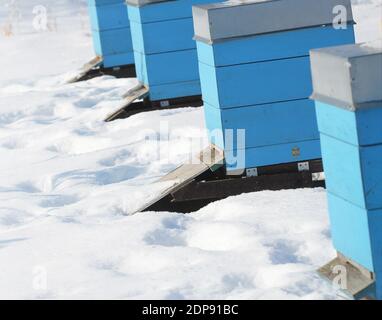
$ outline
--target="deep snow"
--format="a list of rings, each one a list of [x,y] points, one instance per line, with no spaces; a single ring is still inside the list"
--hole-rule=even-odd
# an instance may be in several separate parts
[[[331,243],[324,189],[252,193],[234,197],[211,204],[198,212],[188,215],[168,213],[145,213],[127,216],[157,191],[150,183],[181,163],[207,143],[203,125],[203,109],[166,110],[137,115],[126,120],[105,123],[101,120],[118,105],[122,93],[135,84],[135,80],[121,80],[105,77],[78,84],[64,85],[64,81],[82,64],[93,56],[91,41],[84,2],[64,0],[40,1],[15,1],[22,15],[12,33],[0,32],[0,153],[0,298],[57,298],[110,298],[133,299],[141,298],[190,299],[220,298],[225,299],[331,299],[344,297],[316,275],[315,270],[335,255]],[[354,6],[358,41],[382,38],[381,0],[366,0]],[[32,28],[32,9],[35,4],[46,4],[52,31],[38,32]],[[0,6],[0,31],[9,23],[8,8],[2,5],[13,1],[1,1]]]

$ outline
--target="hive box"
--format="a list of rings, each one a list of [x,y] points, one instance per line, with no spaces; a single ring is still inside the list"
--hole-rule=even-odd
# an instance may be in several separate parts
[[[245,142],[239,146],[234,139],[233,143],[224,136],[209,135],[211,142],[224,150],[227,161],[227,171],[239,169],[234,161],[232,165],[230,159],[244,147],[246,168],[317,159],[321,157],[319,138],[313,101],[308,100],[312,90],[309,53],[310,49],[350,43],[354,43],[353,21],[350,0],[326,0],[322,1],[310,0],[269,0],[243,3],[226,3],[194,6],[193,11],[201,84],[207,128],[213,133],[220,130],[231,130],[245,129]],[[345,28],[337,29],[332,25],[334,17],[332,8],[337,5],[343,5],[347,10]]]
[[[376,275],[376,298],[382,299],[382,221],[382,86],[382,40],[379,46],[362,45],[344,46],[311,51],[312,70],[314,89],[313,97],[316,101],[316,108],[328,194],[332,236],[335,248],[341,253],[362,266]]]
[[[131,29],[137,75],[138,79],[149,88],[149,97],[151,101],[158,101],[184,97],[197,96],[201,94],[196,47],[195,41],[193,39],[192,4],[205,3],[211,0],[174,0],[170,1],[146,0],[127,0],[129,17]]]
[[[94,47],[96,54],[103,57],[103,66],[106,68],[134,64],[134,57],[133,53],[131,35],[126,5],[124,0],[88,0]]]

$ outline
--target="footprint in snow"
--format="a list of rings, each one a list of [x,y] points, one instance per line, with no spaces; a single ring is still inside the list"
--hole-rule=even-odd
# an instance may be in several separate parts
[[[118,162],[128,158],[131,156],[131,152],[127,150],[123,150],[116,152],[114,155],[110,156],[107,157],[98,161],[99,164],[106,167],[111,167],[115,166]]]
[[[0,249],[2,249],[8,247],[8,246],[13,244],[14,243],[21,242],[29,239],[27,238],[15,238],[11,239],[6,239],[4,240],[0,239]]]
[[[99,101],[95,99],[89,98],[83,98],[76,101],[73,104],[73,105],[79,108],[91,108],[95,106]]]
[[[160,228],[149,232],[145,235],[144,239],[145,243],[149,245],[169,247],[173,247],[186,246],[187,244],[184,238],[182,233],[183,233],[181,229],[172,229]]]
[[[279,264],[298,263],[302,262],[300,258],[297,253],[299,248],[299,244],[295,242],[289,240],[285,240],[281,239],[276,241],[276,242],[269,245],[270,250],[269,254],[272,264]]]
[[[253,288],[254,286],[253,279],[251,279],[248,275],[239,273],[229,273],[231,274],[227,274],[222,277],[222,282],[226,292],[231,292],[235,290],[236,289],[241,289],[246,288],[244,289]]]
[[[16,186],[16,190],[21,192],[30,193],[38,193],[42,191],[35,185],[35,184],[30,181],[26,181],[24,182],[18,183]]]
[[[70,195],[47,195],[49,196],[44,196],[44,200],[41,201],[39,205],[44,208],[52,208],[61,207],[73,204],[79,201],[79,200],[76,196]]]

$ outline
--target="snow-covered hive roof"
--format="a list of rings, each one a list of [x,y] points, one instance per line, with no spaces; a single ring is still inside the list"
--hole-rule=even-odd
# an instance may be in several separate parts
[[[336,14],[333,13],[333,8],[340,5],[346,8],[346,22],[352,22],[353,18],[350,0],[255,0],[251,1],[229,1],[221,3],[201,5],[197,5],[193,7],[195,38],[199,40],[211,43],[218,40],[288,30],[324,25],[332,24]]]
[[[372,43],[367,43],[361,44],[340,46],[328,48],[311,50],[311,62],[314,92],[312,98],[331,104],[349,109],[354,111],[360,108],[377,106],[382,107],[382,39]]]

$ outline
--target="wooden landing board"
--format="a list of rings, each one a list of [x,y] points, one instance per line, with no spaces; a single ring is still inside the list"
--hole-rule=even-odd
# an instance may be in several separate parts
[[[177,181],[178,183],[182,183],[193,179],[198,176],[202,173],[209,169],[213,170],[217,167],[220,167],[223,163],[224,158],[223,153],[221,150],[215,147],[210,146],[202,151],[196,158],[195,163],[187,164],[182,165],[159,180],[158,182],[173,181]]]
[[[148,95],[149,91],[148,87],[142,84],[139,84],[125,93],[123,96],[124,100],[121,106],[119,106],[117,110],[114,112],[108,115],[105,120],[107,122],[117,119],[120,114],[125,112],[125,108],[126,109],[137,100],[141,100],[142,99]]]
[[[135,212],[141,212],[148,208],[165,197],[181,188],[190,183],[196,178],[205,172],[209,170],[213,171],[220,167],[224,164],[224,156],[223,151],[213,146],[209,146],[198,155],[191,163],[182,165],[160,179],[159,178],[158,182],[168,182],[172,181],[173,183],[171,186],[164,190],[156,197]]]
[[[332,283],[337,280],[335,279],[341,274],[341,270],[337,267],[343,267],[346,272],[346,287],[348,288],[342,290],[347,294],[349,294],[353,297],[357,299],[363,298],[364,299],[368,297],[362,296],[362,292],[364,292],[373,285],[375,281],[373,273],[342,255],[340,252],[337,257],[319,269],[318,268],[318,273],[324,278]]]
[[[76,76],[67,81],[68,84],[77,82],[78,81],[81,79],[89,72],[93,69],[101,65],[103,61],[103,59],[101,56],[97,56],[91,60],[82,67],[79,72]]]

